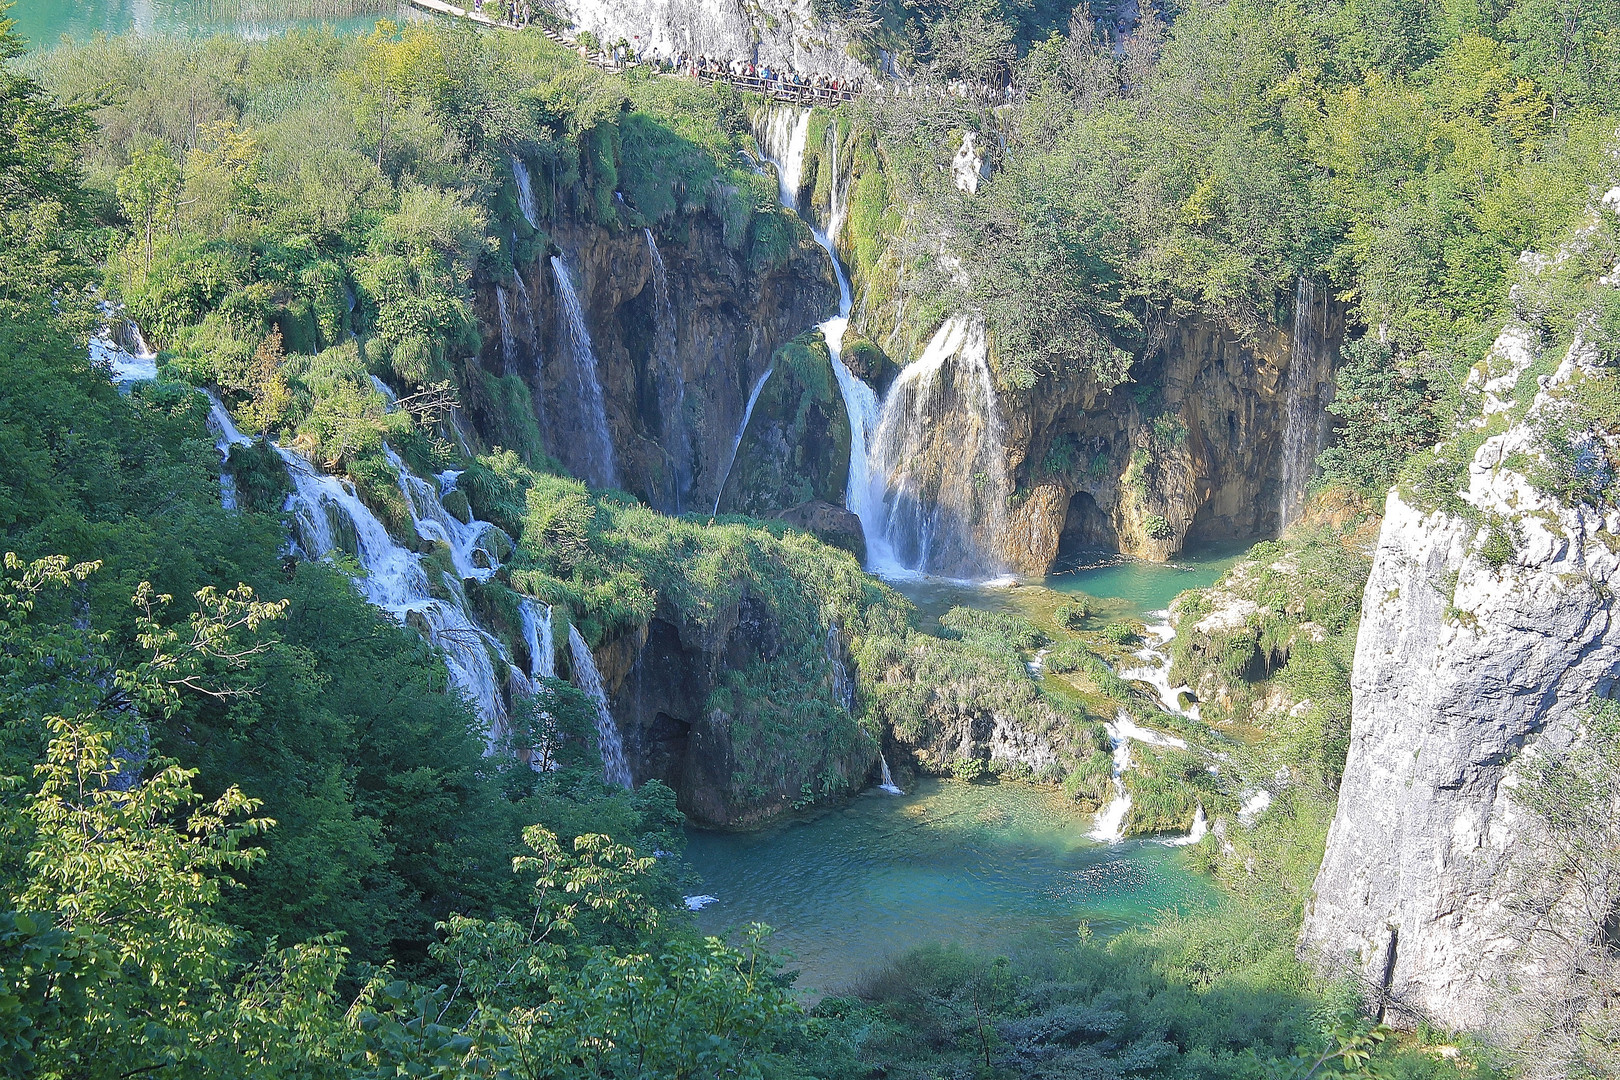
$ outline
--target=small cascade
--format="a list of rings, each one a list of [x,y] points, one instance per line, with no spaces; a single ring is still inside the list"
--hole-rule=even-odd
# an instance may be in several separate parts
[[[535,679],[556,677],[556,668],[553,635],[553,612],[551,607],[525,597],[520,602],[523,631],[530,658],[530,677]]]
[[[89,353],[92,364],[105,370],[119,388],[125,388],[136,382],[156,379],[157,355],[146,342],[138,327],[132,320],[125,326],[134,351],[127,349],[116,340],[110,327],[89,340]]]
[[[1191,696],[1191,689],[1188,685],[1172,686],[1170,682],[1171,664],[1167,648],[1176,635],[1169,621],[1169,611],[1149,612],[1149,617],[1157,620],[1146,627],[1149,641],[1134,655],[1144,663],[1141,667],[1123,668],[1117,673],[1123,680],[1144,682],[1152,686],[1162,706],[1166,712],[1196,721],[1202,721],[1198,704],[1183,704],[1183,695]]]
[[[869,491],[859,502],[872,570],[884,575],[928,574],[978,580],[997,577],[1003,566],[988,546],[1005,532],[1005,502],[1010,491],[1003,451],[1005,436],[989,365],[986,331],[983,321],[955,315],[939,328],[920,357],[901,372],[886,398],[874,438],[868,448]]]
[[[835,700],[848,711],[853,711],[855,700],[855,686],[843,658],[843,649],[840,631],[836,623],[829,623],[825,638],[825,651],[832,674],[832,692]]]
[[[615,477],[614,453],[593,345],[570,269],[561,256],[553,256],[551,262],[567,327],[573,371],[580,409],[583,415],[585,437],[578,449],[577,467],[574,471],[596,487],[611,487]]]
[[[502,360],[509,371],[514,369],[516,353],[516,346],[511,323],[508,296],[504,287],[497,285],[496,292],[502,350]]]
[[[1334,356],[1328,342],[1326,298],[1318,299],[1316,283],[1303,275],[1297,281],[1285,404],[1285,416],[1279,488],[1279,530],[1293,522],[1303,508],[1309,483],[1313,476],[1316,459],[1326,444],[1329,427],[1325,406],[1331,393]]]
[[[368,374],[368,378],[373,388],[384,400],[384,412],[391,412],[396,411],[398,404],[398,398],[394,391],[384,382],[374,374]]]
[[[1113,748],[1113,760],[1112,781],[1115,793],[1114,798],[1098,813],[1095,827],[1088,835],[1094,840],[1111,844],[1120,842],[1123,838],[1124,823],[1131,806],[1131,798],[1125,786],[1123,778],[1131,763],[1129,738],[1113,724],[1108,724],[1107,729]]]
[[[1190,831],[1187,835],[1161,840],[1162,844],[1173,847],[1191,846],[1200,842],[1208,832],[1208,820],[1202,803],[1197,806]]]
[[[251,444],[251,440],[239,431],[219,398],[212,391],[203,391],[210,402],[208,424],[216,437],[215,445],[222,459],[227,459],[232,446]],[[237,490],[234,476],[222,468],[220,475],[221,503],[225,509],[236,509],[238,505]]]
[[[1263,788],[1246,796],[1237,813],[1238,822],[1246,826],[1252,826],[1258,819],[1270,806],[1273,798],[1270,792]]]
[[[442,502],[439,483],[418,477],[408,469],[392,448],[384,445],[385,457],[397,472],[402,493],[411,512],[416,531],[426,540],[445,543],[449,549],[458,577],[464,579],[486,580],[495,573],[499,561],[495,550],[486,541],[496,526],[477,520],[466,524],[446,510]]]
[[[769,366],[756,383],[751,392],[740,424],[731,446],[725,469],[720,476],[720,482],[712,514],[718,514],[721,499],[732,468],[757,401],[773,370]]]
[[[904,795],[903,791],[894,782],[885,756],[880,752],[879,758],[881,772],[880,789],[892,795]]]
[[[682,510],[684,495],[690,488],[692,480],[692,446],[685,415],[686,386],[677,348],[677,323],[672,303],[666,266],[650,227],[644,230],[651,262],[656,336],[653,349],[652,370],[656,373],[660,410],[664,420],[665,449],[674,463],[670,510],[678,515]]]
[[[519,208],[531,228],[538,229],[538,213],[532,185],[531,176],[526,163],[516,154],[509,157],[518,197]]]
[[[607,782],[625,788],[632,788],[633,782],[624,751],[621,735],[609,709],[605,689],[589,648],[574,626],[569,627],[569,642],[576,682],[595,703],[600,750]]]

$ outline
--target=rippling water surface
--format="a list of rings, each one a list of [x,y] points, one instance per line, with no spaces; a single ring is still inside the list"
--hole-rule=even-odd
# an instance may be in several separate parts
[[[147,36],[159,34],[192,35],[228,34],[251,38],[265,38],[297,26],[330,25],[342,32],[368,31],[378,18],[412,17],[415,10],[401,0],[20,0],[8,15],[17,22],[17,31],[36,49],[54,45],[64,36],[80,42],[100,33],[115,34],[131,31]]]
[[[1091,816],[1075,814],[1055,791],[1016,783],[977,785],[920,779],[905,797],[872,792],[816,819],[749,834],[691,833],[688,858],[702,876],[701,892],[719,898],[697,916],[705,932],[720,933],[758,921],[775,927],[774,945],[795,953],[801,991],[838,992],[889,956],[929,942],[953,942],[990,950],[1034,934],[1070,941],[1082,919],[1101,935],[1145,922],[1159,908],[1196,906],[1208,896],[1204,881],[1184,869],[1178,851],[1150,841],[1104,846],[1086,838]]]

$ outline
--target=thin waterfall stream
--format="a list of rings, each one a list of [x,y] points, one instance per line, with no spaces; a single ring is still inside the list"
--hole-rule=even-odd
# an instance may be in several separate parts
[[[595,707],[599,746],[606,781],[625,788],[633,787],[633,779],[625,756],[621,734],[611,714],[604,685],[589,647],[572,624],[569,628],[569,642],[576,684],[591,698]]]
[[[693,478],[691,438],[686,416],[686,385],[677,347],[677,323],[670,292],[667,268],[651,228],[644,230],[651,262],[654,308],[655,338],[652,357],[664,430],[665,450],[673,464],[669,509],[676,514],[681,513]]]
[[[614,485],[616,474],[614,452],[594,348],[570,267],[561,256],[552,256],[551,261],[568,337],[573,371],[585,436],[579,448],[576,471],[595,487],[604,488]]]

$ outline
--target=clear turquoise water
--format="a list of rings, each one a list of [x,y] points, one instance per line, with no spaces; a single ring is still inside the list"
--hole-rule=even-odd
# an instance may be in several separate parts
[[[874,791],[820,817],[751,834],[690,833],[689,860],[703,879],[696,891],[720,898],[697,916],[704,931],[719,934],[759,921],[776,928],[775,944],[795,954],[801,992],[838,992],[890,957],[928,942],[952,942],[988,951],[1028,937],[1069,940],[1083,919],[1100,935],[1148,922],[1159,909],[1196,907],[1211,895],[1206,882],[1186,869],[1180,851],[1149,840],[1102,846],[1086,837],[1094,822],[1049,789],[1017,784],[974,785],[923,779],[903,798]],[[922,611],[925,626],[956,604],[1048,617],[1066,593],[1081,592],[1108,602],[1103,617],[1136,617],[1165,608],[1180,591],[1211,585],[1249,545],[1225,545],[1189,553],[1170,564],[1152,564],[1101,553],[1061,567],[1043,582],[993,588],[935,581],[907,581],[895,585]]]
[[[1108,846],[1087,839],[1090,817],[1075,814],[1055,792],[1025,784],[977,785],[923,778],[904,797],[869,791],[850,804],[816,818],[749,834],[690,833],[688,859],[703,877],[700,891],[719,898],[697,915],[703,931],[720,935],[758,921],[774,926],[773,946],[794,953],[801,993],[839,992],[890,957],[930,942],[952,942],[989,951],[1029,937],[1071,941],[1082,919],[1101,935],[1146,922],[1157,909],[1197,907],[1209,896],[1205,881],[1185,870],[1177,850],[1147,840]]]
[[[379,17],[409,17],[415,10],[401,0],[21,0],[8,13],[31,48],[48,48],[64,37],[83,41],[99,33],[114,34],[132,31],[145,35],[198,35],[227,34],[261,39],[294,27],[329,25],[343,32],[368,31]]]

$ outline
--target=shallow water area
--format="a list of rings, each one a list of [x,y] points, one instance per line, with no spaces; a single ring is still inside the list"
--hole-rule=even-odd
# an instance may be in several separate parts
[[[1103,846],[1087,838],[1093,815],[1076,813],[1055,790],[1014,783],[981,785],[919,778],[903,797],[872,791],[823,816],[754,833],[691,832],[687,858],[702,877],[696,892],[718,898],[702,906],[696,917],[705,933],[723,934],[759,921],[775,928],[772,947],[795,954],[790,967],[802,972],[796,989],[809,996],[846,989],[893,956],[930,942],[954,942],[973,949],[994,950],[1028,938],[1070,942],[1081,919],[1102,935],[1147,922],[1158,909],[1199,907],[1209,895],[1205,881],[1185,869],[1176,850],[1148,841]]]
[[[63,37],[82,42],[100,34],[113,35],[132,31],[143,36],[169,35],[198,36],[225,34],[253,39],[264,39],[297,27],[329,26],[343,34],[370,31],[377,19],[421,17],[409,4],[392,0],[197,0],[22,0],[8,13],[31,48],[50,48]]]

